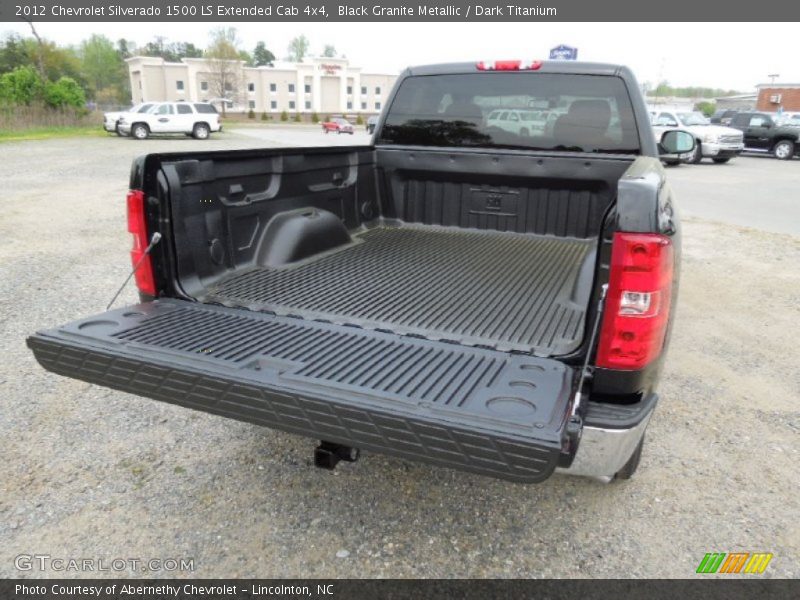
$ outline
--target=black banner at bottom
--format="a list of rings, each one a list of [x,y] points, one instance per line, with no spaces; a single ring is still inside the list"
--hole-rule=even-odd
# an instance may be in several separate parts
[[[800,598],[800,584],[798,580],[738,579],[703,579],[699,575],[697,580],[257,580],[156,580],[85,579],[69,580],[0,580],[0,599],[5,600],[202,600],[309,599],[317,600],[418,599],[432,600],[449,598],[485,600],[494,598],[511,599],[535,598],[541,600],[568,598],[572,600],[646,598],[650,599],[689,600],[695,598],[707,600],[764,599]]]

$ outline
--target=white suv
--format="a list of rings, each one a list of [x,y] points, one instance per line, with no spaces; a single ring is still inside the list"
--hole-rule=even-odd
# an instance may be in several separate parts
[[[124,135],[129,135],[135,139],[144,140],[152,134],[172,134],[181,133],[192,136],[198,139],[207,139],[211,132],[218,132],[222,129],[216,109],[210,103],[170,102],[164,102],[157,105],[146,114],[125,114],[120,117],[119,124],[119,131]]]
[[[549,113],[547,111],[533,110],[501,109],[491,111],[487,118],[487,127],[495,127],[514,134],[524,136],[541,135],[545,130]]]

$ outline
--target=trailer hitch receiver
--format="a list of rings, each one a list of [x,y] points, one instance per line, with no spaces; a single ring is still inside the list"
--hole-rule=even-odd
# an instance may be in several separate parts
[[[314,452],[314,466],[332,471],[340,461],[354,462],[358,460],[360,453],[359,449],[348,446],[325,441],[321,441],[319,445]]]

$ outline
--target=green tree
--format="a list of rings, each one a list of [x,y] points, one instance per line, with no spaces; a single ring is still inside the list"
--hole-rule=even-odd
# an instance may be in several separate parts
[[[239,40],[237,30],[231,26],[212,29],[210,46],[206,49],[205,55],[208,60],[209,78],[209,86],[212,93],[217,97],[233,100],[239,96],[242,83],[241,78],[241,59],[239,53]],[[224,117],[226,109],[225,101],[222,105]]]
[[[280,116],[280,120],[284,122],[288,121],[289,119],[289,117],[287,111],[283,110]]]
[[[313,112],[311,116],[311,122],[317,124],[315,123],[319,123],[319,115],[315,112]]]
[[[81,43],[79,53],[82,65],[82,70],[88,83],[89,93],[91,98],[110,95],[109,90],[116,90],[119,101],[124,99],[123,95],[127,78],[127,68],[112,42],[104,36],[99,34],[94,34],[89,38]]]
[[[248,112],[248,119],[255,119],[255,111],[251,108]]]
[[[31,105],[41,100],[44,92],[44,83],[36,69],[31,66],[23,66],[13,70],[0,76],[0,103],[18,105]]]
[[[332,58],[337,56],[336,50],[334,46],[330,44],[326,44],[324,47],[322,55],[323,57],[327,57]]]
[[[239,59],[244,62],[246,66],[253,66],[253,59],[249,52],[245,50],[239,50]]]
[[[715,103],[706,101],[702,101],[695,104],[694,109],[702,112],[705,116],[710,117],[714,113],[715,109]]]
[[[86,102],[86,98],[83,90],[75,80],[68,77],[61,77],[55,82],[49,82],[45,85],[44,92],[44,100],[46,104],[54,108],[84,108]]]
[[[298,123],[302,121],[301,114],[298,112],[296,112],[294,117],[293,120]]]
[[[308,51],[310,45],[308,38],[304,35],[300,35],[291,40],[288,47],[288,60],[292,62],[302,62]]]
[[[253,52],[253,66],[272,66],[275,60],[274,54],[266,48],[264,41],[259,41],[256,46]]]

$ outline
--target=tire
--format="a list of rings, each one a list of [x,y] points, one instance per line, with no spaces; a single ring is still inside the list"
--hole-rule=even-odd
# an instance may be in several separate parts
[[[325,134],[328,134],[329,132],[330,131],[326,128],[323,129],[323,130]]]
[[[123,137],[124,134],[122,134],[119,128],[119,124],[117,122],[115,125],[115,132],[117,136],[122,137]]]
[[[644,434],[639,443],[629,459],[623,467],[615,474],[614,479],[617,480],[630,480],[637,470],[640,463],[645,438]]]
[[[680,160],[663,160],[664,165],[667,167],[676,167],[680,165]]]
[[[196,123],[193,128],[192,132],[192,136],[196,139],[204,140],[209,138],[210,134],[210,129],[208,125],[204,123]]]
[[[692,164],[699,164],[702,160],[703,156],[702,155],[702,144],[698,141],[690,157],[687,161],[687,163]]]
[[[713,162],[717,164],[724,164],[729,162],[730,160],[730,158],[712,158]]]
[[[131,127],[130,136],[138,140],[144,140],[148,138],[150,133],[149,129],[147,125],[142,123],[136,123]]]
[[[790,160],[794,156],[795,150],[795,144],[790,140],[781,140],[774,146],[773,150],[773,154],[777,159],[782,160]]]

